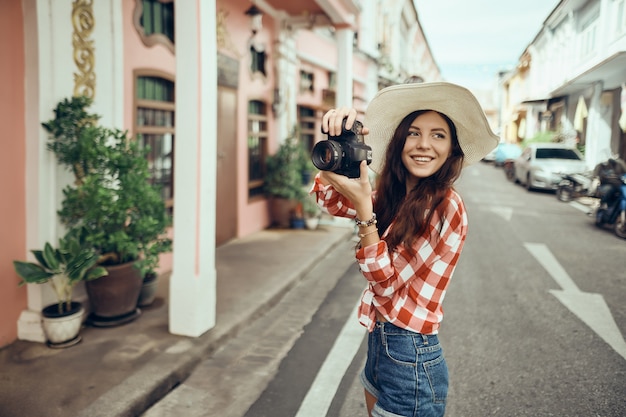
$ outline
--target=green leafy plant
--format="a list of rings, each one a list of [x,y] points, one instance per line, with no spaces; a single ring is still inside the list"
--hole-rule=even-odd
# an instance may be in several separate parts
[[[48,147],[56,156],[58,161],[73,172],[76,181],[63,189],[64,200],[58,213],[62,223],[70,229],[80,229],[82,242],[96,251],[99,256],[96,264],[107,266],[136,261],[136,265],[144,274],[153,270],[158,263],[159,254],[171,250],[171,241],[166,235],[167,228],[172,222],[158,189],[151,184],[147,156],[149,149],[141,147],[139,142],[129,138],[126,131],[106,128],[96,124],[100,116],[88,112],[86,108],[93,102],[87,97],[74,97],[61,101],[54,110],[55,118],[41,125],[50,133]]]
[[[64,237],[59,239],[59,244],[57,248],[46,242],[43,250],[31,250],[38,263],[23,261],[13,261],[15,271],[21,278],[20,286],[27,283],[42,284],[49,283],[57,296],[59,314],[70,310],[74,286],[79,282],[98,278],[108,274],[104,267],[96,267],[98,256],[94,249],[81,246],[76,231],[71,231]]]
[[[309,158],[305,150],[294,136],[286,139],[279,147],[276,153],[267,157],[266,162],[265,191],[268,195],[293,200],[302,201],[306,195],[306,191],[304,186],[302,177],[305,166],[305,158]]]

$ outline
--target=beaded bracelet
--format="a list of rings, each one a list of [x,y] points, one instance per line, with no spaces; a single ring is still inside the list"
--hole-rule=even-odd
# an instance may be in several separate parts
[[[375,213],[373,213],[373,215],[371,219],[366,221],[363,221],[356,217],[355,218],[356,225],[359,227],[367,227],[376,224],[377,222]]]
[[[361,238],[361,239],[367,236],[368,235],[373,234],[378,232],[378,228],[375,229],[369,232],[362,234],[358,234],[359,238]]]

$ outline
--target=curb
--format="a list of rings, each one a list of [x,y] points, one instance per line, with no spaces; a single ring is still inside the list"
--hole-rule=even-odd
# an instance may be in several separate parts
[[[197,339],[185,339],[175,343],[140,370],[126,379],[120,384],[105,393],[76,415],[76,417],[134,417],[142,414],[190,376],[194,369],[224,343],[236,336],[253,321],[262,316],[267,307],[273,305],[302,280],[308,270],[341,242],[352,237],[352,229],[340,228],[326,246],[320,248],[303,262],[299,264],[299,268],[273,293],[259,303],[256,307],[227,325],[218,322],[215,327]]]

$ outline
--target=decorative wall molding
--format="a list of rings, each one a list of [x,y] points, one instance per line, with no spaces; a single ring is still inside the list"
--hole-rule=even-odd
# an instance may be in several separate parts
[[[73,31],[72,40],[74,61],[78,69],[78,73],[74,73],[74,96],[84,95],[91,98],[95,97],[96,76],[94,70],[95,63],[94,44],[93,40],[89,39],[92,34],[95,24],[95,20],[93,12],[93,0],[74,0],[72,4],[72,19]]]
[[[216,38],[218,50],[229,51],[232,55],[238,59],[242,57],[242,53],[236,47],[232,40],[226,24],[229,12],[220,7],[219,7],[217,12],[216,19]]]

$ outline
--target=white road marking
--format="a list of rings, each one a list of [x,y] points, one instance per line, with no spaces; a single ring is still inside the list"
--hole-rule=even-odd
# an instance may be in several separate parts
[[[319,371],[305,398],[302,403],[295,417],[317,417],[326,415],[341,381],[346,371],[353,359],[361,344],[366,333],[366,329],[356,319],[357,315],[358,303],[350,315]]]
[[[526,248],[553,278],[563,290],[549,290],[553,295],[574,314],[595,332],[621,356],[626,360],[626,343],[619,329],[612,316],[611,312],[602,295],[582,292],[576,285],[549,250],[546,245],[535,243],[524,243]]]
[[[491,211],[505,219],[505,220],[510,221],[512,217],[513,212],[513,208],[511,207],[499,206],[491,206],[490,209]]]
[[[593,207],[579,203],[575,201],[573,201],[569,203],[570,205],[571,206],[579,210],[584,213],[588,213],[593,210]]]

